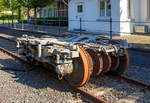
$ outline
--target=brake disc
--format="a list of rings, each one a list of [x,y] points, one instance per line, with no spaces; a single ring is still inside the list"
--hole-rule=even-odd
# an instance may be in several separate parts
[[[91,66],[89,58],[87,53],[83,48],[79,47],[79,51],[80,57],[73,59],[73,72],[69,75],[65,77],[66,79],[69,83],[69,84],[73,86],[78,87],[85,85],[88,81],[90,77],[90,70]]]
[[[89,53],[92,58],[93,64],[93,74],[94,76],[98,75],[102,72],[103,68],[103,61],[101,55],[101,54],[96,51],[92,49],[87,49],[86,51]]]
[[[111,66],[111,58],[108,53],[100,52],[101,56],[102,56],[103,64],[103,69],[102,73],[105,73],[109,71]]]

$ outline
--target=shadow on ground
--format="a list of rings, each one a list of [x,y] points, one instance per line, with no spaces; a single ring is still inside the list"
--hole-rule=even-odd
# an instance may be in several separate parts
[[[11,74],[12,77],[10,77],[15,79],[15,82],[21,83],[21,84],[29,86],[33,88],[39,89],[43,89],[48,87],[51,88],[55,90],[67,92],[72,92],[72,90],[68,88],[70,87],[67,85],[66,84],[64,80],[59,81],[61,80],[56,79],[57,77],[54,72],[52,74],[52,71],[46,70],[38,67],[36,68],[32,68],[28,66],[22,65],[25,67],[20,66],[21,64],[20,62],[19,65],[14,64],[16,65],[10,64],[15,62],[13,61],[15,60],[9,59],[0,59],[0,65],[3,67],[0,67],[2,70],[10,74]],[[27,72],[24,72],[25,71]]]

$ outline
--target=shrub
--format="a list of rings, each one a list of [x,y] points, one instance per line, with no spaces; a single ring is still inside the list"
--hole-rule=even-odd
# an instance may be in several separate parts
[[[16,15],[12,16],[12,14],[4,13],[2,13],[0,17],[0,19],[8,20],[9,18],[9,20],[12,19],[12,18],[17,19],[18,16]]]
[[[66,17],[50,17],[48,18],[32,18],[30,22],[30,23],[35,24],[42,25],[46,25],[57,26],[61,25],[59,26],[68,26],[68,18]]]

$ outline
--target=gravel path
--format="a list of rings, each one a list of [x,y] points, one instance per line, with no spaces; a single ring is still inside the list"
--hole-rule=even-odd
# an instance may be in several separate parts
[[[17,53],[16,43],[14,42],[13,42],[0,38],[0,46],[14,53]],[[10,44],[11,44],[11,45],[10,46]]]
[[[111,103],[150,103],[150,91],[146,89],[144,89],[141,87],[134,85],[130,83],[128,83],[122,80],[116,79],[116,78],[112,76],[102,75],[104,76],[100,76],[96,78],[91,78],[89,82],[83,87],[81,88],[83,88],[98,96],[99,97],[100,97],[110,102]]]
[[[26,34],[30,36],[33,35],[37,37],[40,37],[42,35],[37,33],[35,34],[36,33],[33,34],[32,32],[18,31],[12,30],[14,29],[4,28],[0,27],[0,33],[1,35],[6,34],[9,36],[20,37],[21,37],[21,36]]]
[[[138,79],[145,82],[150,84],[150,53],[147,53],[135,51],[127,50],[129,51],[130,61],[130,65],[128,69],[125,73],[125,75],[129,76],[130,77],[134,77],[132,78]]]
[[[150,58],[150,53],[146,53],[135,51],[128,50],[130,58],[130,64],[129,68],[126,72],[125,75],[136,78],[137,79],[144,81],[148,83],[150,83],[150,62],[149,64]],[[21,32],[8,29],[7,31],[6,28],[0,28],[0,36],[2,36],[8,38],[14,38],[19,37],[24,34],[25,34],[25,32]],[[2,46],[9,50],[14,51],[12,52],[16,52],[17,50],[16,48],[15,50],[15,46],[14,43],[12,47],[12,44],[10,47],[9,42],[10,41],[2,40],[4,39],[0,39],[0,46]],[[39,37],[41,35],[39,34],[34,34],[34,35]],[[33,33],[26,33],[29,35],[33,35]]]
[[[121,102],[127,103],[131,102],[132,103],[150,103],[150,91],[147,90],[139,87],[138,86],[127,83],[124,81],[115,79],[117,78],[109,77],[104,75],[96,78],[91,78],[88,84],[84,87],[83,88],[88,90],[100,97],[105,99],[113,103],[123,103]],[[129,68],[125,73],[125,75],[138,79],[147,83],[150,83],[150,62],[149,64],[150,58],[150,53],[146,53],[128,50],[129,51],[130,59],[130,64]],[[23,76],[23,78],[19,78],[19,84],[24,84],[21,86],[26,86],[26,85],[37,90],[39,93],[39,91],[43,93],[43,95],[42,94],[41,98],[45,98],[43,100],[47,98],[47,96],[43,96],[44,95],[50,95],[52,94],[48,94],[47,90],[43,89],[42,87],[46,88],[49,86],[49,88],[53,91],[55,91],[55,88],[53,87],[56,87],[55,83],[51,83],[49,84],[45,81],[52,81],[49,79],[50,77],[48,73],[46,73],[47,75],[45,78],[45,72],[42,70],[36,70],[28,73],[24,73]],[[0,45],[4,46],[8,48],[14,48],[15,46],[11,46],[8,44],[3,42],[7,42],[1,39],[0,39]],[[10,31],[3,30],[3,35],[7,34],[8,36],[12,36],[12,34],[13,34],[13,39],[16,34],[14,36],[13,30],[10,35],[8,32]],[[71,96],[69,97],[73,98],[68,100],[71,101],[75,100],[73,96],[74,94],[72,91],[68,90],[67,93],[69,92]],[[64,92],[61,87],[60,89],[56,89],[56,91],[62,93],[63,94]],[[58,85],[64,81],[59,81],[55,80],[56,84]],[[46,83],[46,86],[40,85],[42,80],[42,82]],[[12,75],[16,74],[15,75],[17,78],[16,73],[10,73]],[[35,98],[33,99],[32,95],[31,97],[33,101],[34,100],[36,100]],[[65,100],[67,100],[67,97],[64,97]],[[24,99],[25,97],[19,96]],[[5,73],[9,73],[3,71],[5,75]],[[24,81],[20,83],[20,80]],[[52,84],[54,85],[50,86],[48,85]],[[81,100],[78,101],[81,102]],[[65,102],[69,102],[67,101],[65,101]],[[40,79],[43,78],[45,79]],[[24,96],[24,91],[23,94]],[[59,97],[58,95],[58,97],[57,100]],[[53,98],[52,101],[53,103]],[[1,27],[0,29],[1,31]],[[0,34],[1,36],[1,32]],[[38,77],[38,81],[37,79]],[[29,84],[28,82],[29,80]]]
[[[48,72],[45,70],[37,68],[34,68],[31,72],[30,69],[32,69],[26,65],[23,64],[9,56],[1,52],[0,53],[0,95],[0,103],[69,103],[82,102],[82,100],[75,97],[75,92],[70,89],[68,89],[68,86],[64,84],[64,81],[60,81],[56,79],[53,78],[50,72]],[[29,70],[29,71],[25,72],[19,71],[15,71],[17,70]]]

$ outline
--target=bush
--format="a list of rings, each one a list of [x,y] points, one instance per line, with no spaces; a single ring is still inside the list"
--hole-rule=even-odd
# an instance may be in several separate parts
[[[17,19],[18,16],[16,15],[12,16],[12,14],[4,13],[2,13],[0,17],[0,19],[9,20],[7,19],[11,20],[13,17],[13,19]]]
[[[18,23],[27,23],[27,20],[18,20]]]
[[[59,26],[68,26],[68,18],[66,17],[51,17],[49,18],[32,18],[30,23],[40,25],[46,25],[57,26],[61,25]]]

